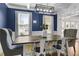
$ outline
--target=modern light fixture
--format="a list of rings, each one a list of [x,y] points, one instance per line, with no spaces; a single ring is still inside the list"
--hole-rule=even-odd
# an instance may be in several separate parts
[[[35,9],[36,11],[41,12],[46,14],[47,13],[54,13],[54,11],[55,11],[53,6],[44,5],[40,4],[36,4]]]

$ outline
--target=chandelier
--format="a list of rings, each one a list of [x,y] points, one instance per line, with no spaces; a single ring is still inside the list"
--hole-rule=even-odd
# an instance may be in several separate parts
[[[36,11],[40,13],[47,14],[55,13],[55,8],[52,6],[44,5],[40,4],[36,4],[35,8],[35,12]]]

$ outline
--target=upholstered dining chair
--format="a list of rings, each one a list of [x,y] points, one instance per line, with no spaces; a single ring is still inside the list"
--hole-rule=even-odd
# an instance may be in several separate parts
[[[64,30],[64,37],[67,42],[66,45],[67,47],[66,48],[68,48],[68,47],[73,47],[74,50],[74,57],[76,53],[75,44],[76,42],[77,29],[66,29]],[[67,51],[67,54],[68,54],[68,51]],[[67,50],[68,50],[68,49]]]
[[[52,46],[58,51],[58,55],[60,55],[61,52],[60,51],[62,51],[61,49],[65,50],[65,55],[68,56],[68,47],[73,47],[74,50],[74,57],[76,53],[75,44],[76,42],[77,29],[65,29],[63,33],[64,34],[64,38],[61,38],[62,39],[57,41],[57,44]],[[62,45],[59,44],[62,44]],[[62,46],[62,45],[64,45]]]
[[[4,28],[1,28],[0,31],[0,38],[1,44],[3,51],[4,55],[7,56],[22,55],[23,55],[23,46],[21,45],[12,45],[12,31],[8,29]]]

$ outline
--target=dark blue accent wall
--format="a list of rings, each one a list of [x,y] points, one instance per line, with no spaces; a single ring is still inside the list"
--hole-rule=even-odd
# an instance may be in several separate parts
[[[32,23],[32,31],[41,31],[43,29],[39,26],[42,26],[42,15],[32,11],[23,10],[17,9],[8,8],[7,11],[7,28],[9,28],[13,30],[14,32],[15,30],[15,19],[16,21],[15,16],[15,11],[21,11],[28,12],[32,12],[32,20],[35,20],[37,21],[37,24]],[[32,21],[32,22],[33,22],[34,21]]]
[[[17,9],[7,8],[7,28],[9,28],[13,30],[14,32],[15,30],[15,11],[21,11],[28,12],[32,12],[32,27],[32,31],[41,31],[42,30],[41,25],[42,27],[43,18],[43,14],[39,14],[39,13],[33,11],[25,10]],[[51,15],[49,15],[53,17],[54,16],[54,23],[53,21],[54,25],[54,31],[57,31],[57,15]],[[33,20],[36,20],[37,21],[36,25],[34,22],[33,24]]]
[[[43,15],[39,14],[35,12],[32,12],[32,31],[42,31],[42,27],[41,27],[43,23],[42,24],[43,20]],[[36,21],[36,23],[33,23],[33,21]]]
[[[53,19],[54,23],[54,31],[57,31],[57,15],[58,14],[54,15],[54,21]]]
[[[6,28],[4,27],[12,29],[14,32],[15,30],[15,11],[19,11],[32,12],[32,20],[35,20],[37,21],[37,24],[32,23],[32,30],[35,31],[41,31],[43,29],[41,28],[43,20],[41,19],[43,19],[43,15],[41,14],[39,14],[33,11],[25,10],[18,9],[6,8],[8,7],[4,4],[6,3],[0,3],[0,28]],[[54,23],[54,31],[57,31],[57,14],[55,15],[51,15],[54,16],[54,21],[53,19]],[[32,21],[32,22],[33,22],[34,21]]]
[[[27,12],[27,10],[16,9],[8,8],[7,11],[7,28],[9,28],[13,30],[14,32],[15,30],[15,19],[16,21],[15,16],[15,11],[22,11]],[[29,11],[28,10],[28,12],[29,12]]]
[[[6,17],[7,13],[6,14],[7,10],[7,6],[3,3],[0,3],[0,28],[2,28],[6,27],[6,19],[7,21]]]
[[[15,30],[15,11],[12,9],[8,8],[7,11],[7,28],[9,28],[13,30],[14,32]]]

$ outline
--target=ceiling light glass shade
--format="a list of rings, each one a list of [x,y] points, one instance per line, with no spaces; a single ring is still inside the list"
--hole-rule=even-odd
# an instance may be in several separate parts
[[[39,11],[39,8],[37,8],[37,11]]]
[[[43,11],[43,9],[40,9],[40,11]]]
[[[47,10],[44,9],[43,11],[45,12]]]
[[[45,12],[47,12],[46,8],[44,11]]]
[[[47,13],[49,10],[46,10]]]
[[[52,12],[52,10],[49,10],[49,12]]]

